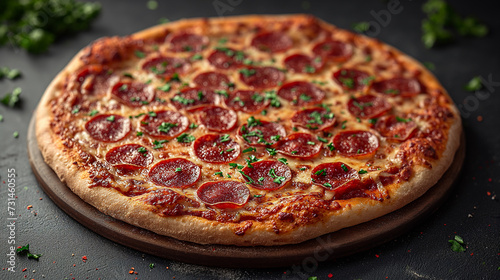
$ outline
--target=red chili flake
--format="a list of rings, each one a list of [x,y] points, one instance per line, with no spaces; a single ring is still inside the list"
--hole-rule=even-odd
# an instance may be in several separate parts
[[[473,253],[469,254],[472,256],[475,254]]]
[[[85,262],[86,262],[87,258],[87,256],[82,256],[82,261]]]
[[[478,117],[477,115],[477,121],[480,122],[484,119],[483,118],[480,114]]]
[[[26,268],[22,269],[22,272],[24,272],[28,269]]]
[[[490,196],[491,196],[491,192],[487,191],[487,195]]]
[[[135,272],[133,273],[137,275],[138,273],[139,272]]]
[[[488,178],[488,181],[491,182],[492,182],[492,178]]]
[[[73,267],[76,267],[76,264],[73,264]]]
[[[333,274],[331,273],[327,275],[329,276],[327,277],[332,278],[333,276]]]
[[[411,251],[411,249],[407,250],[408,253],[412,252]]]
[[[27,208],[27,210],[29,210],[34,207],[32,205],[28,205]]]
[[[379,255],[377,254],[374,255],[376,256],[374,257],[379,258]]]
[[[129,274],[133,274],[135,272],[131,270],[130,269]]]
[[[443,224],[445,226],[448,224],[445,224],[447,223]]]

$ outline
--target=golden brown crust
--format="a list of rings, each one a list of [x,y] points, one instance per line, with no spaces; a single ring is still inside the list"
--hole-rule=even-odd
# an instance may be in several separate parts
[[[112,217],[166,236],[202,244],[225,244],[243,246],[262,245],[266,246],[297,243],[347,227],[377,218],[400,208],[421,196],[438,181],[450,165],[460,143],[461,125],[459,115],[447,94],[433,75],[417,62],[398,51],[374,40],[333,27],[310,16],[299,15],[285,16],[253,16],[207,19],[189,19],[158,26],[142,31],[124,39],[116,38],[105,38],[83,49],[73,59],[56,77],[47,89],[37,109],[36,133],[40,149],[46,162],[52,167],[61,180],[85,201]],[[362,41],[365,45],[386,50],[407,69],[418,71],[419,78],[431,89],[440,90],[439,96],[445,98],[453,119],[448,130],[444,147],[436,147],[440,157],[436,160],[429,159],[432,168],[421,165],[412,165],[412,177],[407,181],[401,180],[397,183],[388,185],[384,194],[391,196],[380,201],[368,198],[354,198],[338,201],[338,207],[331,206],[332,211],[325,211],[319,220],[297,226],[292,223],[280,225],[277,231],[276,220],[258,220],[234,222],[217,221],[191,215],[169,216],[159,215],[151,206],[144,202],[144,196],[128,197],[114,188],[94,187],[87,168],[74,145],[62,139],[54,132],[55,120],[51,104],[60,95],[71,76],[86,64],[101,64],[110,65],[128,59],[132,49],[139,49],[168,35],[169,30],[183,30],[204,34],[208,28],[212,28],[211,32],[226,33],[237,25],[244,25],[278,30],[292,22],[296,25],[310,26],[313,22],[319,28],[335,33],[339,40],[354,41]],[[293,202],[282,207],[282,213],[293,211]],[[401,159],[395,154],[387,155],[396,162]],[[234,234],[240,231],[244,234]]]

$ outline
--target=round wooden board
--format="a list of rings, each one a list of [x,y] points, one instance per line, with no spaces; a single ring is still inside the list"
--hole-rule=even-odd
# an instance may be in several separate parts
[[[80,223],[95,232],[115,242],[143,252],[173,260],[202,265],[225,267],[275,267],[319,261],[342,257],[372,248],[397,237],[406,232],[434,212],[444,202],[451,190],[454,182],[460,172],[465,156],[465,136],[461,135],[461,144],[450,167],[438,183],[420,198],[403,208],[377,219],[316,238],[299,244],[269,247],[260,246],[256,247],[243,247],[219,245],[202,245],[178,240],[153,233],[107,216],[82,200],[65,185],[45,162],[39,150],[35,134],[35,118],[33,115],[28,129],[27,144],[29,160],[35,175],[47,195],[65,212]]]

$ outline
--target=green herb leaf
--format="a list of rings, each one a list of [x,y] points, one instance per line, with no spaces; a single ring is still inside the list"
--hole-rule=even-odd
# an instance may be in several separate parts
[[[19,86],[12,91],[12,93],[7,93],[0,101],[2,104],[7,105],[7,106],[12,108],[16,106],[18,103],[20,99],[19,97],[22,91],[22,90]]]
[[[465,85],[464,89],[467,91],[473,92],[479,90],[483,87],[482,83],[481,78],[480,76],[475,76]]]
[[[250,147],[242,151],[242,153],[253,152],[257,151],[256,150],[256,148],[252,147]]]
[[[358,174],[364,174],[368,173],[368,171],[361,169],[358,171]]]
[[[368,31],[370,27],[370,23],[366,21],[361,21],[363,22],[360,22],[352,24],[352,29],[359,33],[363,33]]]
[[[176,138],[178,142],[183,143],[188,143],[192,142],[197,139],[193,136],[187,133],[184,133],[182,134]]]
[[[24,253],[29,252],[29,244],[27,244],[21,247],[16,249],[16,252],[19,253]]]

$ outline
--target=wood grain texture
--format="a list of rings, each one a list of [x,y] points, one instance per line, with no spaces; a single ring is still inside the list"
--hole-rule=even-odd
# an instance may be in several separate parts
[[[243,247],[219,245],[202,245],[178,240],[153,233],[107,216],[82,200],[65,185],[45,162],[39,150],[35,134],[35,118],[33,117],[30,123],[27,136],[28,154],[31,166],[36,177],[42,188],[51,199],[64,211],[78,222],[100,235],[118,243],[137,250],[143,252],[173,260],[202,265],[228,267],[276,267],[302,263],[305,259],[312,258],[318,261],[343,257],[372,248],[397,237],[406,232],[429,216],[445,201],[452,189],[453,184],[460,172],[465,158],[465,136],[461,134],[461,144],[455,155],[453,163],[437,184],[421,197],[403,208],[377,219],[316,238],[299,244],[269,247],[258,246],[254,247]]]

